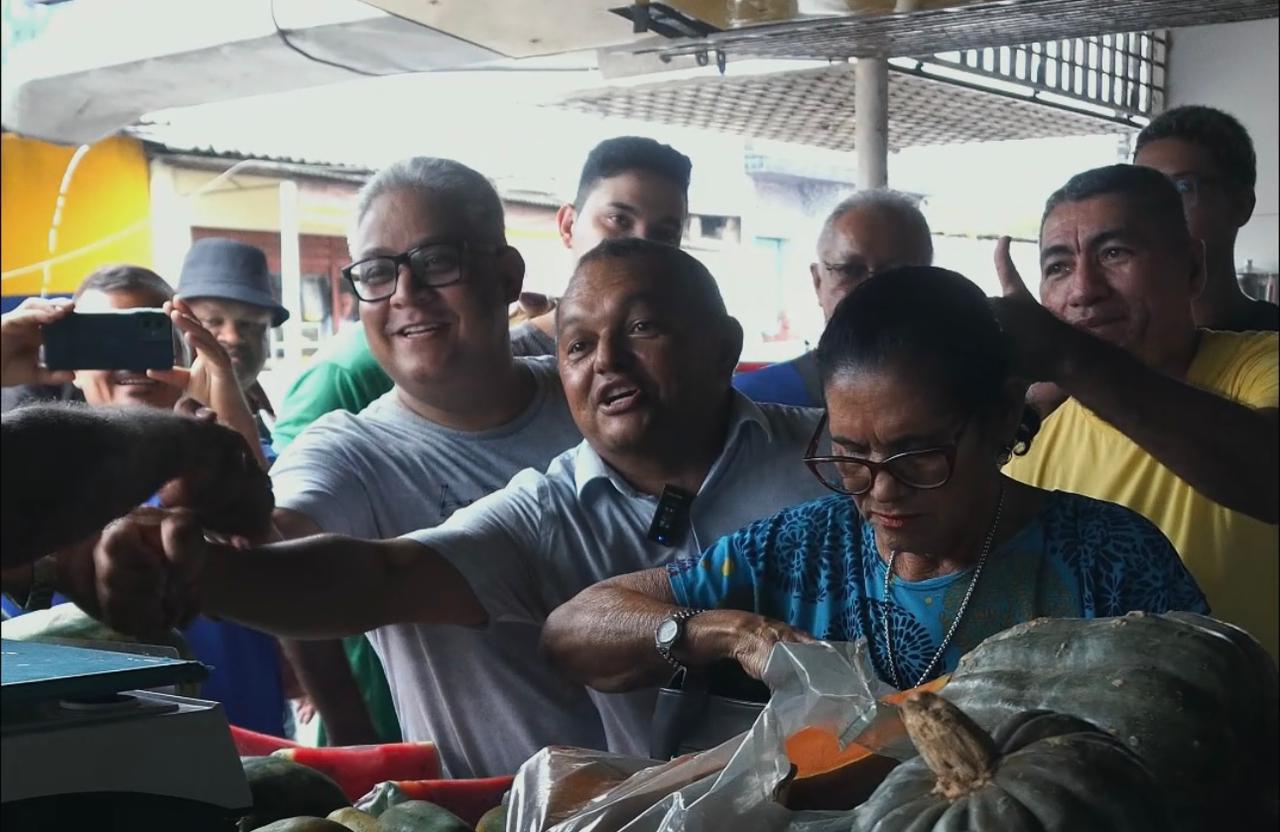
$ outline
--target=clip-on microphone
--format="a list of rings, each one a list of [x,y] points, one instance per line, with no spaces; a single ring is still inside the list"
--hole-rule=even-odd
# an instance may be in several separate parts
[[[675,546],[679,544],[688,528],[691,505],[695,495],[671,485],[665,485],[651,522],[647,536],[649,540],[665,546]]]

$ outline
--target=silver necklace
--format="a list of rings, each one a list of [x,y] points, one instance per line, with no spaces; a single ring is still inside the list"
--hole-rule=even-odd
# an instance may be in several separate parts
[[[966,611],[990,551],[1000,521],[1005,491],[1002,483],[1000,490],[993,521],[986,537],[970,583],[959,608],[939,648],[913,687],[917,687],[924,683],[947,649]],[[894,686],[899,689],[903,689],[897,669],[892,636],[890,629],[888,610],[894,565],[898,550],[894,549],[890,552],[884,583],[884,602],[882,606],[882,626],[885,638],[887,662]]]

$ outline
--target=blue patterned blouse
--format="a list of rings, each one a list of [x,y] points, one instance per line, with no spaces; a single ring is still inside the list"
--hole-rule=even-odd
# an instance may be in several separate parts
[[[873,526],[862,519],[849,497],[834,495],[783,510],[719,540],[698,558],[676,561],[667,567],[676,602],[685,607],[743,609],[786,622],[823,640],[850,641],[869,636],[877,672],[888,682],[882,611],[887,602],[897,670],[904,685],[914,685],[939,647],[969,586],[972,569],[915,582],[894,578],[889,600],[884,597],[885,564],[877,553]],[[1106,617],[1137,610],[1209,612],[1204,595],[1160,530],[1141,516],[1121,506],[1069,493],[1049,492],[1036,519],[992,551],[953,641],[929,677],[952,671],[961,656],[989,636],[1035,617]]]

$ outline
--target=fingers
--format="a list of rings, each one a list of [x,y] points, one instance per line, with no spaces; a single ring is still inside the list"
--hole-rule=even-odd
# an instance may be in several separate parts
[[[232,363],[229,355],[213,334],[207,330],[192,314],[185,314],[176,307],[170,314],[175,326],[182,332],[186,342],[195,353],[197,358],[204,358],[206,362],[226,374],[232,373]]]
[[[4,316],[5,323],[15,322],[35,324],[48,324],[67,316],[74,310],[74,301],[69,299],[48,299],[31,297],[26,299],[11,312]]]
[[[62,385],[74,383],[75,375],[74,371],[64,370],[55,371],[39,368],[36,373],[35,383],[42,385]]]
[[[159,526],[148,518],[131,516],[114,522],[105,528],[93,553],[96,576],[96,592],[102,620],[111,627],[127,635],[146,637],[161,633],[171,625],[165,610],[166,570],[158,536]]]
[[[166,559],[168,580],[166,586],[167,618],[181,628],[187,626],[201,608],[200,581],[208,548],[202,531],[193,514],[187,510],[177,509],[166,514],[160,525],[160,536],[162,552]]]
[[[1003,236],[997,240],[994,257],[996,271],[1004,296],[1030,294],[1011,257],[1011,237]]]
[[[175,296],[171,302],[166,303],[166,307],[176,310],[185,316],[195,319],[195,315],[183,297],[179,296]]]
[[[185,392],[190,385],[192,375],[191,370],[179,367],[174,367],[170,369],[152,369],[147,371],[147,376],[162,383]],[[191,401],[200,404],[197,400],[190,396],[185,396],[180,401]],[[198,410],[191,410],[191,416],[195,415]]]
[[[198,400],[188,395],[183,395],[174,406],[174,411],[178,414],[202,423],[211,423],[216,422],[217,415],[215,411],[205,406]]]
[[[786,640],[797,643],[818,643],[819,640],[806,632],[791,628]]]

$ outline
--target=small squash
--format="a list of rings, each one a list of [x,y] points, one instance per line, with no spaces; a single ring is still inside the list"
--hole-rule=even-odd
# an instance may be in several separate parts
[[[915,693],[902,704],[902,719],[920,756],[897,767],[855,814],[856,828],[870,832],[883,832],[975,829],[1014,832],[1165,832],[1169,827],[1168,811],[1156,781],[1140,759],[1115,738],[1078,718],[1046,711],[1029,711],[1012,716],[991,736],[947,700],[930,692]]]

